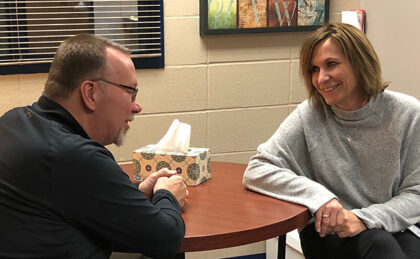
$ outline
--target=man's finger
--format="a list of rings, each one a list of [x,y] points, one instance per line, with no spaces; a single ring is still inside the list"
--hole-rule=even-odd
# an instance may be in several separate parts
[[[164,169],[160,169],[156,174],[157,174],[157,177],[169,177],[176,174],[176,171],[174,170],[170,170],[166,168],[162,168]]]

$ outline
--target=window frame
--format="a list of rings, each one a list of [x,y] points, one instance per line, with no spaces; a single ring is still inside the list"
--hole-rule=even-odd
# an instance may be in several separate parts
[[[159,43],[160,51],[160,56],[156,57],[132,57],[133,62],[136,69],[156,69],[165,67],[164,57],[165,59],[164,50],[164,19],[163,0],[137,0],[137,11],[138,17],[142,17],[141,15],[140,4],[148,2],[159,2],[159,17],[156,21],[160,23],[159,27],[160,37]],[[30,63],[8,64],[0,64],[0,75],[17,74],[44,73],[48,73],[52,60],[47,63]],[[27,23],[19,23],[19,20],[13,19],[11,14],[6,13],[12,13],[16,11],[18,18],[22,20],[26,18],[27,9],[23,8],[23,9],[16,8],[15,10],[9,10],[5,8],[2,16],[6,16],[6,20],[0,24],[0,30],[4,30],[5,34],[9,36],[17,36],[17,33],[12,32],[8,33],[5,29],[10,28],[10,32],[14,27],[8,27],[4,25],[15,25],[16,31],[19,26],[19,31],[27,32]],[[23,53],[28,50],[21,49],[29,44],[27,43],[19,43],[20,48],[19,53],[14,54],[12,49],[8,54],[6,49],[5,53],[15,57],[21,53]],[[9,41],[9,45],[6,38],[1,41],[10,49],[14,47],[18,47],[16,41]],[[89,33],[94,32],[95,20],[91,12],[89,15],[92,20],[88,21],[92,23],[89,26]],[[23,0],[17,2],[18,6],[25,7],[25,1]],[[92,5],[95,3],[95,0],[85,1]],[[15,1],[9,3],[14,7],[15,5]],[[5,5],[7,3],[3,0],[1,4]],[[21,37],[25,34],[20,33]],[[139,30],[140,26],[135,28]]]

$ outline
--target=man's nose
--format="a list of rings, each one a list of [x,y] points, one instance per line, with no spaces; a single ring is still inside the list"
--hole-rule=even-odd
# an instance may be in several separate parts
[[[142,111],[142,107],[141,106],[137,100],[135,100],[133,105],[133,109],[132,112],[135,113],[140,113]]]

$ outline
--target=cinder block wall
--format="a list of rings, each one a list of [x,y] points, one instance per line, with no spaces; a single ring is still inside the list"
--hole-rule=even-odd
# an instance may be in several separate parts
[[[164,4],[165,16],[165,55],[166,68],[158,70],[137,70],[140,91],[137,98],[143,107],[143,112],[133,121],[124,145],[118,148],[112,145],[108,147],[119,162],[130,162],[133,150],[144,145],[155,143],[165,134],[174,118],[192,125],[191,146],[211,148],[212,161],[227,161],[247,163],[257,146],[271,136],[280,123],[298,103],[307,97],[298,73],[298,54],[301,43],[311,32],[300,32],[213,36],[199,37],[199,0],[165,0]],[[47,75],[42,74],[0,76],[0,115],[13,107],[31,104],[39,98]],[[341,21],[340,10],[359,9],[360,0],[331,0],[330,9],[330,20]]]

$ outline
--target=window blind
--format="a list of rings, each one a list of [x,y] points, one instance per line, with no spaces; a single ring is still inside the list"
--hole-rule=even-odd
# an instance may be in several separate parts
[[[38,70],[47,70],[59,45],[63,40],[76,34],[85,33],[97,34],[110,39],[127,47],[133,51],[131,55],[135,64],[136,68],[146,68],[163,67],[163,0],[124,0],[118,1],[98,0],[84,1],[62,0],[0,0],[0,74],[4,74],[25,68],[19,73],[46,72]]]

